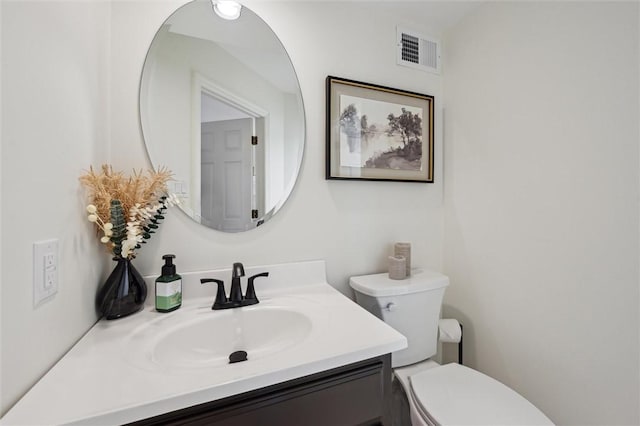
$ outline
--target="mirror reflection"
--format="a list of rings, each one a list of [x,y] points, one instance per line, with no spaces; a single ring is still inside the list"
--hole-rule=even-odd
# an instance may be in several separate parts
[[[147,54],[141,78],[140,103],[141,124],[148,153],[154,167],[168,166],[174,173],[173,191],[183,199],[182,209],[196,221],[211,228],[226,232],[241,232],[260,226],[278,211],[292,191],[301,163],[304,144],[305,125],[301,93],[295,71],[284,48],[274,33],[255,13],[243,6],[238,19],[226,21],[215,14],[210,0],[196,0],[181,7],[168,18],[157,32]]]

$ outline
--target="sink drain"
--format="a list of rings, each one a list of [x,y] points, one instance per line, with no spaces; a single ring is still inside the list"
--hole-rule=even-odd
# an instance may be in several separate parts
[[[245,361],[247,360],[247,352],[245,351],[235,351],[229,355],[229,363],[235,363]]]

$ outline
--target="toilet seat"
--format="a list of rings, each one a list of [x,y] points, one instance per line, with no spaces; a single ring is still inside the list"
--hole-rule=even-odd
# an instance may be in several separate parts
[[[431,368],[409,376],[411,399],[418,412],[411,415],[419,414],[425,424],[446,425],[547,425],[553,424],[542,412],[518,393],[501,383],[477,371],[458,364],[447,364],[436,368]]]
[[[422,404],[417,398],[413,391],[410,391],[408,396],[410,407],[410,412],[411,426],[441,426],[434,418],[430,416],[428,412],[424,410]]]

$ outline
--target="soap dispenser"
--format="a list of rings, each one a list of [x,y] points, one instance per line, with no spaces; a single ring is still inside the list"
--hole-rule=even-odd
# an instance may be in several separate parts
[[[172,262],[176,255],[168,254],[162,257],[165,263],[162,267],[161,276],[156,279],[155,284],[155,306],[157,311],[162,312],[170,312],[177,309],[181,306],[182,298],[182,283],[181,276],[176,273],[176,265]]]

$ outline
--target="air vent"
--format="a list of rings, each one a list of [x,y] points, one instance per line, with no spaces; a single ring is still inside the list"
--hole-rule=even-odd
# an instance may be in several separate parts
[[[398,49],[397,60],[396,64],[415,68],[434,73],[440,73],[440,46],[439,41],[422,35],[413,31],[398,27],[397,30],[397,45]]]

